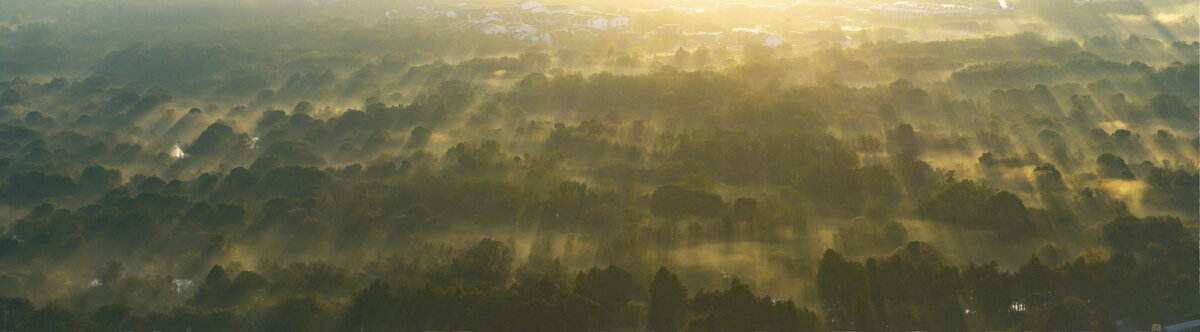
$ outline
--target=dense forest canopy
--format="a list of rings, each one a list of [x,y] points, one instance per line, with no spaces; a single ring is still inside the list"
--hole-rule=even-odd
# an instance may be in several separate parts
[[[980,2],[944,1],[946,8],[972,8],[983,15],[894,16],[872,1],[751,2],[710,7],[697,1],[516,4],[492,1],[459,4],[434,1],[314,0],[298,1],[0,0],[0,331],[682,331],[1109,331],[1200,319],[1200,31],[1194,2],[1157,0]],[[463,27],[489,16],[539,20],[499,28],[553,30],[534,39]],[[529,8],[565,15],[629,18],[628,26],[580,28]]]

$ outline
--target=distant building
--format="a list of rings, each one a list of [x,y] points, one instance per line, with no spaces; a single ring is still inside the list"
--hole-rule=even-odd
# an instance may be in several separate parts
[[[621,29],[626,27],[630,24],[630,20],[623,16],[616,16],[609,19],[609,27],[616,29]]]
[[[536,1],[527,1],[522,3],[518,6],[523,10],[527,10],[527,11],[535,9],[540,7],[541,8],[545,8],[545,6],[540,3]]]
[[[501,23],[504,21],[504,20],[494,15],[490,15],[478,20],[478,22],[487,24],[488,23],[494,24]]]
[[[533,12],[538,13],[540,9],[544,9],[546,14],[552,15],[569,14],[574,14],[575,11],[565,6],[561,5],[555,5],[551,6],[547,6],[535,9]]]
[[[607,30],[609,26],[609,20],[599,16],[595,16],[588,19],[587,22],[588,27],[593,29],[600,30]]]
[[[537,33],[538,29],[528,24],[522,23],[510,23],[504,27],[509,31],[514,33],[523,34],[532,34]]]
[[[682,35],[687,33],[686,29],[682,26],[678,24],[662,24],[658,29],[656,34],[665,36],[669,35]]]
[[[774,48],[779,46],[786,42],[786,38],[778,34],[770,34],[763,38],[763,45]]]
[[[683,36],[695,44],[711,46],[720,44],[721,41],[725,34],[722,32],[692,32],[694,33],[689,33]]]
[[[578,34],[595,35],[601,31],[610,30],[620,30],[629,26],[631,20],[627,17],[623,16],[591,11],[587,9],[576,11],[561,5],[547,6],[532,0],[501,6],[468,6],[461,3],[452,10],[435,10],[433,6],[422,6],[422,18],[426,21],[449,19],[448,27],[455,31],[474,32],[487,35],[503,35],[516,40],[551,45],[551,36],[555,34]],[[399,12],[389,12],[389,17],[398,16]]]
[[[488,25],[482,27],[479,31],[486,35],[493,35],[507,33],[508,31],[507,29],[501,26],[497,25]]]
[[[815,31],[803,32],[799,36],[813,43],[819,44],[832,43],[845,47],[852,45],[852,39],[840,30],[816,30]]]
[[[875,5],[870,7],[871,10],[883,14],[901,17],[918,17],[937,16],[960,15],[976,14],[976,9],[964,5],[926,2],[916,1],[897,1],[895,2]]]
[[[528,33],[515,33],[514,38],[521,41],[525,41],[538,42],[539,38],[536,34]]]
[[[757,28],[735,28],[730,31],[731,37],[742,42],[758,42],[765,46],[774,48],[779,46],[788,41],[784,36],[778,33],[770,32]]]

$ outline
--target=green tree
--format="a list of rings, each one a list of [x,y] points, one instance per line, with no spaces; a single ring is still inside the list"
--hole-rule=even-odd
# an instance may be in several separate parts
[[[503,286],[508,280],[513,259],[512,249],[500,242],[492,239],[483,239],[475,245],[461,253],[451,261],[450,274],[457,279],[469,283],[476,283],[488,287]]]
[[[397,297],[393,294],[389,285],[377,280],[368,287],[355,294],[349,307],[342,318],[342,327],[347,331],[387,331],[399,327],[400,322],[398,313],[402,310]]]
[[[311,296],[286,298],[268,309],[263,321],[263,326],[266,330],[275,331],[329,331],[334,328],[334,318],[325,308],[323,304],[316,298]]]
[[[593,268],[579,273],[575,281],[574,293],[595,301],[603,307],[608,321],[611,323],[615,321],[615,317],[626,303],[638,295],[640,291],[633,278],[628,272],[613,265],[603,269]]]
[[[675,274],[668,271],[665,267],[661,267],[656,273],[651,282],[649,290],[650,299],[647,317],[647,327],[648,331],[665,332],[681,331],[688,318],[687,309],[688,302],[686,289]]]
[[[0,329],[16,331],[24,330],[34,310],[32,303],[27,298],[20,298],[0,297]]]

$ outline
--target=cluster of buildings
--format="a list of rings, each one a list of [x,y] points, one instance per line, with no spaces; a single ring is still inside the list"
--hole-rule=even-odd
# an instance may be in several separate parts
[[[765,46],[774,48],[779,46],[788,41],[782,34],[758,28],[735,28],[730,31],[730,37],[741,39],[749,39],[760,43]]]
[[[552,45],[553,40],[574,40],[570,36],[595,36],[614,33],[636,34],[643,40],[680,40],[685,43],[740,46],[750,44],[758,44],[773,48],[792,43],[833,44],[848,47],[855,43],[855,37],[869,24],[866,20],[842,16],[819,19],[805,17],[817,25],[827,27],[833,25],[834,29],[822,29],[800,32],[765,26],[727,28],[716,30],[690,32],[678,24],[663,24],[655,28],[642,27],[637,31],[630,31],[630,18],[619,14],[599,12],[586,6],[546,5],[534,0],[517,0],[522,2],[500,5],[482,5],[466,3],[418,5],[415,10],[407,9],[387,11],[387,17],[395,19],[404,18],[421,20],[457,31],[513,39],[526,42]],[[752,12],[767,15],[793,15],[797,7],[821,9],[830,6],[843,6],[855,8],[858,13],[903,18],[943,18],[968,17],[1011,9],[1004,0],[792,0],[796,3],[767,5],[735,3],[721,3],[712,8],[664,7],[669,10],[702,16],[729,8],[747,8]],[[873,33],[884,39],[905,39],[902,29],[872,29]],[[624,9],[622,13],[652,13],[653,9],[632,9]],[[337,1],[333,0],[279,0],[284,1]],[[970,28],[954,28],[965,34]],[[1113,0],[1074,0],[1079,1],[1117,1]]]
[[[902,17],[950,16],[965,16],[969,15],[982,14],[989,11],[982,9],[961,4],[920,1],[896,1],[894,2],[884,2],[878,3],[869,7],[872,11],[886,15]]]
[[[606,31],[624,31],[630,24],[630,19],[624,16],[593,11],[590,7],[570,8],[563,6],[548,6],[531,0],[510,5],[485,7],[462,4],[447,8],[436,8],[426,5],[415,7],[420,19],[431,21],[437,20],[448,21],[451,29],[458,31],[474,32],[486,35],[503,35],[519,40],[550,45],[554,35],[567,34],[575,35],[582,34],[596,35]],[[387,13],[388,18],[396,18],[401,14],[394,10]]]

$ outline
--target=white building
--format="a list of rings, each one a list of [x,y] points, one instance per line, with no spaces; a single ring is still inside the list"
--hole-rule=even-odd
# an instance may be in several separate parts
[[[528,24],[520,23],[511,23],[505,27],[511,32],[521,34],[535,34],[538,30],[538,29]]]
[[[779,46],[788,41],[784,36],[778,33],[768,31],[758,28],[735,28],[730,31],[732,37],[746,41],[756,41],[760,42],[765,46],[774,48]]]
[[[978,14],[982,12],[968,6],[955,4],[943,4],[914,1],[896,1],[896,2],[874,5],[870,7],[871,10],[882,14],[900,17],[913,17],[946,16]]]
[[[784,37],[778,34],[768,34],[763,40],[764,45],[772,48],[777,47],[781,45],[787,41]]]
[[[518,40],[523,41],[534,43],[544,43],[545,45],[552,46],[550,33],[543,33],[539,35],[535,33],[514,33],[512,37]]]
[[[616,16],[609,19],[608,26],[615,29],[621,29],[627,27],[630,23],[629,19],[623,16]]]
[[[524,2],[519,5],[522,10],[532,10],[539,7],[544,8],[545,8],[545,6],[538,2],[534,1],[527,1],[525,2]]]
[[[565,6],[561,5],[555,5],[551,6],[548,6],[536,8],[532,11],[536,13],[543,13],[550,15],[570,14],[574,14],[575,11]]]
[[[599,30],[607,30],[609,26],[609,20],[599,16],[595,16],[590,18],[586,21],[589,28]]]
[[[503,22],[504,20],[494,15],[490,15],[478,20],[478,22],[488,24],[495,24]]]
[[[480,30],[480,32],[486,35],[490,35],[503,34],[509,31],[507,29],[498,25],[485,25]]]

